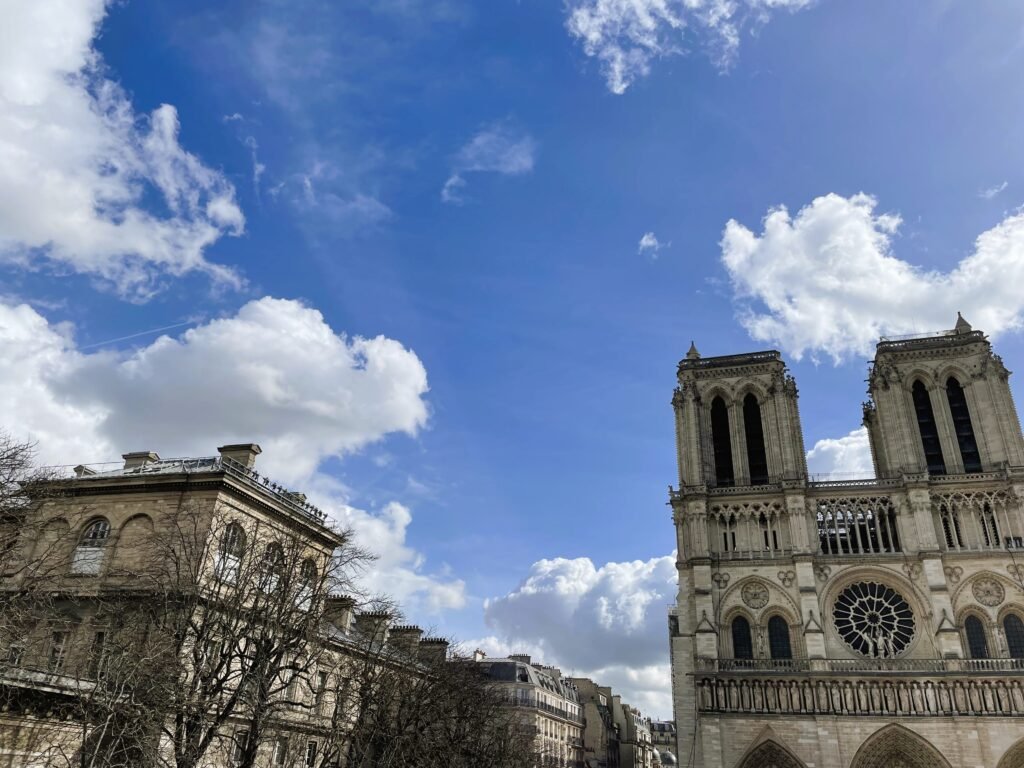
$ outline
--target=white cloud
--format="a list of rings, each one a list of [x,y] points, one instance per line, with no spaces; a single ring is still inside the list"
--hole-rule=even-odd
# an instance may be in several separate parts
[[[807,454],[808,471],[812,474],[820,474],[831,475],[837,478],[874,478],[874,472],[867,429],[861,427],[840,438],[829,438],[818,440]]]
[[[124,91],[103,74],[103,63],[92,44],[107,9],[104,0],[38,0],[7,5],[0,31],[0,260],[31,266],[46,264],[95,276],[129,297],[143,300],[159,288],[161,276],[200,271],[221,282],[237,286],[241,280],[231,269],[208,262],[203,252],[225,233],[237,235],[244,230],[244,218],[235,201],[234,189],[221,173],[212,170],[178,144],[179,121],[175,108],[165,103],[143,118],[136,115]],[[152,189],[162,197],[163,210],[157,213],[142,203]]]
[[[586,55],[599,59],[609,90],[621,95],[636,79],[648,75],[654,59],[684,53],[687,48],[685,33],[691,29],[698,43],[708,48],[710,55],[720,68],[727,69],[736,58],[740,42],[740,30],[745,26],[756,26],[767,22],[773,10],[797,11],[810,6],[813,0],[568,0],[566,25],[570,34],[581,42]]]
[[[607,563],[598,568],[588,558],[539,560],[533,564],[525,580],[509,594],[485,601],[485,621],[495,636],[466,644],[479,646],[492,655],[525,650],[544,662],[560,666],[566,672],[619,687],[625,698],[660,716],[671,713],[668,650],[667,610],[675,599],[677,580],[674,555],[640,561]]]
[[[1008,187],[1008,181],[1004,181],[1001,183],[979,191],[978,196],[984,199],[989,200],[993,199]]]
[[[526,174],[533,170],[537,144],[530,135],[514,129],[504,122],[488,125],[479,132],[457,153],[451,174],[441,190],[441,198],[445,203],[462,203],[461,191],[467,186],[466,174],[487,172],[515,176]]]
[[[647,232],[640,239],[638,245],[638,255],[648,254],[652,259],[656,259],[659,251],[670,246],[670,243],[661,244],[653,232]]]
[[[76,347],[70,327],[51,324],[31,306],[0,303],[0,359],[19,362],[0,368],[0,413],[4,413],[3,427],[18,438],[37,441],[41,461],[48,463],[90,463],[113,459],[130,450],[156,450],[164,456],[208,455],[224,443],[256,441],[264,448],[259,467],[289,486],[303,489],[338,520],[355,528],[364,544],[382,557],[369,576],[370,584],[427,611],[463,605],[463,582],[426,573],[424,558],[404,543],[412,518],[409,509],[394,502],[373,513],[345,504],[346,489],[319,469],[325,460],[353,452],[396,432],[413,435],[427,422],[427,375],[419,358],[396,341],[380,336],[368,340],[334,332],[319,312],[296,301],[263,298],[243,306],[236,315],[202,324],[174,338],[166,335],[132,351],[87,353]]]
[[[902,221],[898,214],[878,214],[876,198],[861,193],[848,198],[833,193],[815,199],[793,217],[784,206],[768,211],[760,236],[733,219],[727,223],[721,240],[722,261],[730,277],[742,324],[754,339],[778,344],[797,359],[808,353],[823,352],[838,361],[852,354],[868,356],[880,335],[893,335],[953,328],[958,310],[976,327],[994,335],[1021,327],[1024,297],[1018,286],[1024,283],[1024,211],[1017,211],[977,237],[973,252],[949,272],[928,271],[895,257],[891,247]]]

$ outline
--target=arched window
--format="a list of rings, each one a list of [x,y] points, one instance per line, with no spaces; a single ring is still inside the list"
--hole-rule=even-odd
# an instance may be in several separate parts
[[[714,398],[711,407],[711,423],[716,482],[717,486],[732,486],[734,482],[734,476],[728,410],[724,401],[720,396]]]
[[[1015,614],[1008,614],[1003,621],[1003,626],[1008,648],[1008,653],[1011,658],[1024,659],[1024,622]]]
[[[968,407],[964,391],[958,380],[954,377],[949,377],[946,384],[946,391],[954,428],[964,466],[965,472],[982,472],[980,457]]]
[[[246,547],[246,536],[241,526],[235,522],[231,522],[226,528],[220,542],[216,568],[218,578],[229,583],[235,583],[238,578],[241,561],[244,556]]]
[[[776,615],[771,618],[768,623],[768,632],[770,653],[771,659],[792,659],[792,653],[789,628],[784,618]]]
[[[980,659],[989,658],[988,644],[984,627],[980,619],[974,615],[970,615],[965,618],[964,628],[967,641],[969,657],[973,659]]]
[[[76,575],[85,575],[94,576],[99,574],[104,560],[105,549],[110,537],[110,523],[104,518],[97,518],[89,523],[85,529],[73,555],[71,572]]]
[[[753,648],[750,624],[746,618],[742,616],[734,618],[731,625],[731,629],[733,649],[733,657],[739,659],[753,659]]]
[[[929,474],[944,475],[946,471],[937,427],[929,394],[923,382],[916,380],[912,388],[912,394],[923,448]]]
[[[749,392],[744,399],[743,404],[744,424],[750,480],[752,485],[767,484],[769,479],[763,429],[760,406],[754,394]]]

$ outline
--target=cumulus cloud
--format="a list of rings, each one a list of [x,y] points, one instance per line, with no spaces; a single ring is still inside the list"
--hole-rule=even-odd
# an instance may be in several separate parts
[[[610,92],[621,94],[637,79],[649,74],[652,61],[666,56],[683,54],[689,46],[686,34],[689,30],[695,43],[706,48],[717,66],[727,70],[738,54],[741,28],[765,24],[774,10],[797,11],[808,7],[814,0],[570,0],[566,4],[568,15],[566,25],[569,33],[581,43],[586,54],[599,60]]]
[[[730,277],[742,324],[754,339],[778,344],[795,358],[822,352],[839,361],[852,354],[869,356],[877,337],[952,328],[959,310],[976,327],[994,335],[1021,327],[1024,295],[1018,288],[1024,281],[1024,211],[1017,211],[977,237],[973,251],[949,272],[922,269],[893,255],[893,243],[902,221],[898,214],[876,212],[877,199],[862,193],[847,198],[833,193],[817,198],[793,216],[783,206],[767,212],[759,235],[733,219],[726,224],[721,243],[722,261]]]
[[[808,469],[811,474],[822,475],[829,475],[839,478],[872,478],[874,473],[867,428],[861,427],[840,438],[829,438],[818,440],[807,454]]]
[[[525,579],[511,593],[485,601],[485,622],[494,635],[471,642],[493,655],[524,650],[575,675],[588,676],[619,688],[627,700],[637,703],[658,716],[671,713],[667,633],[667,609],[675,600],[676,574],[674,554],[645,561],[613,562],[597,567],[589,558],[540,560],[534,563]]]
[[[440,191],[443,202],[459,204],[464,201],[461,194],[467,184],[466,175],[474,173],[494,173],[513,176],[527,174],[533,170],[537,144],[530,135],[514,129],[505,122],[490,125],[482,129],[457,153],[451,174]]]
[[[238,285],[241,279],[230,269],[207,261],[204,251],[224,234],[241,234],[245,223],[232,186],[220,172],[211,169],[179,145],[179,118],[174,106],[163,104],[147,116],[137,116],[124,90],[104,75],[103,62],[92,45],[106,11],[104,0],[38,0],[6,7],[0,34],[0,260],[28,266],[46,265],[92,275],[133,299],[144,299],[159,288],[161,276],[200,271],[223,283]],[[152,196],[163,200],[159,206],[142,202]]]
[[[999,184],[993,186],[979,191],[977,195],[983,199],[989,200],[993,199],[1008,187],[1008,181],[1004,181]]]
[[[668,247],[670,243],[661,244],[653,232],[647,232],[640,239],[638,245],[638,254],[643,255],[648,254],[652,259],[656,259],[658,252],[664,248]]]
[[[248,303],[233,316],[210,321],[175,337],[165,336],[134,350],[86,352],[76,346],[71,327],[51,324],[30,305],[0,303],[0,358],[18,363],[0,368],[0,408],[5,428],[18,438],[36,441],[44,463],[89,463],[111,460],[130,450],[158,450],[163,456],[208,455],[224,443],[256,441],[265,449],[259,465],[278,480],[305,491],[340,522],[355,528],[364,544],[382,557],[369,578],[372,585],[429,610],[463,605],[463,582],[426,573],[424,558],[404,543],[412,517],[408,509],[394,502],[375,512],[346,505],[344,488],[320,470],[324,460],[354,452],[393,433],[414,434],[427,423],[427,375],[419,358],[398,342],[381,336],[369,339],[334,332],[318,311],[295,301],[265,298]]]

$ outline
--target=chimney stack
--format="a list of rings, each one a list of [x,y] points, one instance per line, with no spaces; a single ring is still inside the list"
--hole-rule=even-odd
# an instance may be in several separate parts
[[[146,466],[148,464],[161,460],[157,453],[150,451],[140,451],[127,453],[122,455],[124,462],[124,470],[129,470]]]
[[[354,598],[344,595],[332,595],[325,598],[325,617],[328,622],[336,628],[343,632],[347,633],[351,626],[355,602]]]
[[[217,449],[222,458],[229,459],[242,465],[247,469],[252,469],[256,462],[256,458],[262,451],[259,445],[254,443],[249,443],[245,444],[234,444],[222,446]]]
[[[448,641],[442,638],[424,638],[419,641],[418,652],[419,659],[422,663],[431,665],[443,663],[447,660]]]
[[[527,665],[531,665],[531,659],[530,655],[526,654],[513,654],[509,656],[509,659],[523,663]]]
[[[391,628],[388,633],[388,641],[391,646],[405,655],[412,657],[416,657],[420,640],[423,634],[423,630],[419,627],[414,625],[399,625]]]
[[[384,643],[388,629],[388,623],[392,617],[390,613],[386,611],[359,612],[355,617],[355,630],[369,640],[375,646]]]

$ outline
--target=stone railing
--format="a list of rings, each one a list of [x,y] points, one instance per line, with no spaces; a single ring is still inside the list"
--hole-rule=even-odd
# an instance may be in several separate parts
[[[901,717],[966,715],[971,716],[1024,716],[1024,682],[1018,672],[1000,676],[989,672],[986,677],[970,673],[936,679],[842,679],[804,675],[797,679],[787,679],[782,676],[763,677],[755,675],[716,677],[696,675],[697,703],[699,711],[706,713],[723,713],[805,715],[812,714],[897,716]]]
[[[1024,673],[1024,659],[1013,658],[963,659],[884,659],[866,658],[844,659],[773,659],[697,658],[696,663],[697,672],[754,674],[765,673],[792,674],[802,672],[812,673],[914,675],[922,675],[1004,672]]]

